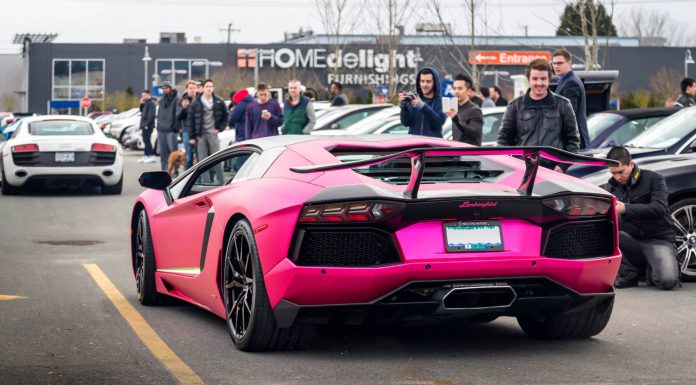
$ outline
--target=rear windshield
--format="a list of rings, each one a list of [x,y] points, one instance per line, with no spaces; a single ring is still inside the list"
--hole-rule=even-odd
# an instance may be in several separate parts
[[[438,157],[425,157],[425,168],[422,183],[426,184],[433,183],[457,183],[480,182],[492,182],[507,171],[503,166],[482,157],[470,156],[438,156]],[[352,169],[358,173],[391,184],[400,185],[409,183],[411,172],[410,157],[401,157],[383,163]],[[387,152],[355,152],[337,151],[332,153],[342,162],[364,160],[388,154]]]
[[[81,121],[63,120],[52,120],[50,121],[46,121],[34,122],[29,125],[29,132],[31,135],[40,136],[81,135],[92,135],[94,132],[90,123]]]

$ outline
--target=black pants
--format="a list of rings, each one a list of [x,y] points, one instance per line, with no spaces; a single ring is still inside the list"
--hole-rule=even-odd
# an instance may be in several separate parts
[[[674,288],[679,285],[679,270],[676,258],[676,251],[672,242],[662,240],[650,239],[637,239],[625,232],[621,230],[619,244],[622,255],[622,259],[619,272],[619,277],[623,280],[634,280],[638,279],[639,271],[644,268],[647,272],[647,280],[652,283],[657,287],[664,290],[669,290]]]
[[[142,134],[144,145],[144,155],[147,156],[152,156],[154,155],[154,151],[152,147],[151,141],[152,129],[142,129]]]

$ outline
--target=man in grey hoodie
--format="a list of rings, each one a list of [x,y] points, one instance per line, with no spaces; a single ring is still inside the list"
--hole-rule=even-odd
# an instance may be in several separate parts
[[[176,90],[172,88],[172,83],[165,80],[162,84],[162,90],[164,94],[159,102],[159,107],[157,117],[157,144],[159,149],[162,171],[167,171],[168,158],[170,153],[177,150],[177,140],[179,129],[179,122],[176,117],[179,116],[180,101]]]

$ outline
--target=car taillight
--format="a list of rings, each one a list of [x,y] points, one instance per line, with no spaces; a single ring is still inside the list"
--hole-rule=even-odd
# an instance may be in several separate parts
[[[30,152],[34,152],[39,151],[38,145],[34,144],[24,144],[26,145],[21,145],[13,146],[12,148],[12,152],[15,153]]]
[[[92,143],[91,151],[96,152],[115,152],[117,148],[113,145],[94,143],[93,145]]]
[[[584,196],[567,196],[563,197],[553,198],[543,200],[543,205],[564,215],[573,216],[587,216],[602,215],[606,214],[611,206],[611,200],[603,198]]]
[[[379,220],[405,209],[405,203],[396,202],[374,201],[364,201],[362,202],[334,203],[322,205],[308,206],[303,209],[300,215],[299,222],[304,223],[322,223],[353,222],[365,222]]]

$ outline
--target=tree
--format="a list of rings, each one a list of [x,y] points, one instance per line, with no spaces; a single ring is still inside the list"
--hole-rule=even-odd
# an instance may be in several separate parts
[[[688,33],[688,26],[685,24],[672,19],[667,12],[661,12],[657,10],[653,10],[649,11],[643,8],[636,8],[631,10],[628,14],[624,14],[619,23],[619,29],[621,36],[643,38],[661,38],[665,39],[665,43],[670,46],[689,46],[692,42],[693,35]]]
[[[607,10],[601,1],[597,1],[597,5],[593,0],[577,0],[576,4],[567,4],[561,17],[559,26],[556,32],[556,36],[583,36],[583,30],[587,31],[593,27],[596,28],[597,32],[605,36],[617,36],[617,32],[611,16],[607,14]],[[582,14],[586,15],[587,19],[583,22]],[[594,19],[594,23],[590,26],[591,19]]]
[[[362,1],[352,0],[315,0],[320,19],[325,31],[330,37],[330,43],[333,49],[333,53],[337,56],[343,45],[340,37],[347,31],[354,31],[357,23],[360,20],[358,16],[362,7]],[[339,68],[335,66],[331,68],[333,76],[338,75]]]

